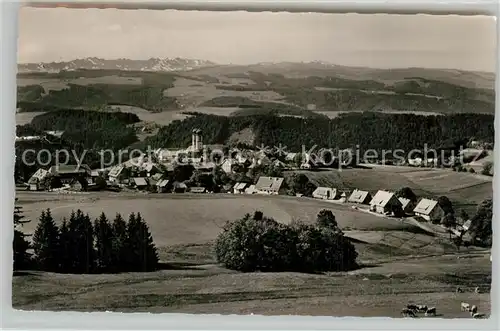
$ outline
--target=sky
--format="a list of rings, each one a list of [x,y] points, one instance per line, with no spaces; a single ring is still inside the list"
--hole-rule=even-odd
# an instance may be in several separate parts
[[[364,14],[278,13],[265,12],[251,13],[242,11],[232,12],[149,10],[38,8],[20,8],[19,19],[18,63],[37,62],[67,61],[85,57],[145,59],[154,57],[167,58],[179,57],[208,60],[223,64],[244,64],[287,61],[298,62],[323,61],[341,65],[383,68],[417,67],[440,68],[486,71],[495,72],[496,50],[496,22],[494,17],[480,16],[455,16]]]

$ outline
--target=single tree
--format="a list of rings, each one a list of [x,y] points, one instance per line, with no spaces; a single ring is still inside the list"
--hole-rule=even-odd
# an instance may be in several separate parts
[[[456,225],[456,220],[454,214],[449,213],[442,217],[441,221],[441,225],[446,226],[444,227],[450,228]]]
[[[129,221],[127,225],[127,246],[129,255],[128,256],[128,267],[130,267],[130,271],[152,271],[157,268],[158,260],[157,252],[151,234],[147,225],[139,212],[136,216],[133,212],[129,217]]]
[[[438,197],[437,201],[440,207],[441,207],[445,214],[454,214],[454,211],[453,206],[451,202],[448,197],[444,196],[439,196],[441,197]]]
[[[13,266],[14,270],[24,269],[29,267],[31,260],[31,255],[27,252],[30,247],[30,243],[26,239],[27,235],[21,231],[22,225],[31,222],[25,219],[24,218],[21,206],[15,206],[14,209],[13,219],[14,225],[13,252],[13,260],[14,264]],[[16,197],[15,202],[19,201]]]
[[[70,234],[73,240],[72,257],[74,260],[74,272],[79,273],[90,273],[94,271],[95,265],[94,235],[93,230],[92,223],[89,216],[84,214],[81,210],[77,210],[73,218],[70,218],[69,229]]]
[[[74,242],[72,238],[69,230],[68,221],[64,218],[59,231],[60,234],[59,239],[60,245],[60,254],[59,258],[60,262],[60,271],[64,273],[68,273],[72,272],[73,264],[73,260],[71,252],[72,252],[72,246]]]
[[[410,187],[402,187],[402,188],[395,192],[396,197],[401,198],[409,199],[412,202],[416,202],[417,198],[416,194],[412,191]]]
[[[33,244],[34,252],[36,256],[36,260],[40,269],[46,271],[58,271],[59,267],[59,255],[60,251],[59,238],[59,232],[49,209],[41,213],[38,224],[33,237]]]
[[[101,271],[106,271],[111,269],[112,265],[113,248],[112,245],[113,233],[111,225],[104,213],[102,213],[98,219],[96,219],[94,224],[96,252],[96,262],[97,268]]]
[[[122,216],[118,213],[113,221],[112,226],[112,265],[111,269],[116,272],[125,270],[127,266],[127,225],[125,221]]]
[[[485,162],[483,165],[483,170],[482,168],[481,174],[489,176],[491,175],[491,171],[493,168],[493,163],[491,162]]]
[[[323,209],[318,213],[316,223],[319,227],[323,227],[333,229],[338,229],[338,224],[334,215],[331,210]]]

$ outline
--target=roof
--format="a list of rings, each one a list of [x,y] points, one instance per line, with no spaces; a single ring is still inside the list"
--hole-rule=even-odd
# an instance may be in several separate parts
[[[170,180],[164,179],[163,180],[159,180],[156,184],[156,186],[161,187],[166,187],[168,185],[169,181]]]
[[[247,185],[247,183],[243,183],[239,182],[235,184],[233,188],[237,190],[241,190],[245,189],[245,188]]]
[[[285,178],[279,177],[265,177],[261,176],[255,185],[255,189],[258,190],[262,190],[273,191],[278,192],[281,187],[283,183],[284,179]]]
[[[32,175],[28,181],[28,184],[34,184],[41,180],[49,175],[49,173],[48,171],[41,168],[40,168]]]
[[[163,176],[163,174],[159,173],[157,173],[153,175],[149,178],[151,178],[155,180],[160,180]]]
[[[386,191],[379,190],[375,195],[372,200],[371,199],[370,205],[380,206],[385,207],[391,201],[397,202],[397,203],[401,204],[401,202],[397,199],[395,199],[395,197],[394,193]]]
[[[123,170],[124,168],[124,166],[118,165],[113,167],[112,167],[109,173],[109,176],[112,177],[118,177]]]
[[[147,162],[149,163],[144,163],[142,166],[142,168],[148,172],[152,171],[154,168],[158,169],[158,166],[155,164],[151,162]]]
[[[99,177],[101,172],[101,170],[92,170],[90,173],[91,176],[94,177]]]
[[[370,194],[368,191],[363,191],[355,189],[349,197],[348,199],[350,202],[354,202],[361,203],[365,201]]]
[[[133,180],[133,181],[135,185],[140,186],[147,186],[148,184],[145,178],[141,177],[136,177],[131,179]]]
[[[55,165],[50,168],[49,171],[52,174],[60,174],[58,175],[65,174],[75,174],[90,173],[90,169],[87,165],[83,164],[81,165]]]
[[[254,193],[256,189],[255,190],[255,185],[251,185],[245,189],[245,193],[250,193],[248,194]]]
[[[422,198],[414,209],[414,212],[417,213],[425,215],[430,215],[430,214],[437,205],[438,207],[438,202],[435,200],[428,199],[424,198]]]
[[[315,191],[314,190],[313,195],[325,195],[329,194],[326,192],[336,192],[336,189],[327,187],[317,187]]]
[[[45,131],[45,133],[58,138],[61,138],[65,131]]]
[[[400,197],[397,199],[401,202],[403,209],[407,208],[411,202],[411,200],[406,198]]]
[[[185,183],[181,182],[174,182],[173,185],[175,188],[187,188],[187,185]]]
[[[205,187],[191,187],[190,190],[191,192],[196,193],[203,193],[207,190],[206,189]]]

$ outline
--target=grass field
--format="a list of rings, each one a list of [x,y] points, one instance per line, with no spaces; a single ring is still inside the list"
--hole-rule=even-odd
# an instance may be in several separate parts
[[[174,87],[165,90],[164,95],[178,99],[180,103],[188,107],[195,107],[205,102],[217,97],[244,97],[255,101],[268,102],[279,102],[284,97],[273,91],[233,91],[215,87],[219,84],[185,78],[177,78],[174,83]],[[238,85],[242,84],[242,79],[231,79],[226,77],[225,79],[228,83]],[[247,83],[247,80],[243,80]]]
[[[411,225],[397,220],[374,216],[345,206],[311,199],[279,196],[185,195],[149,195],[101,193],[94,194],[66,195],[35,193],[20,191],[17,195],[27,217],[36,220],[28,224],[27,230],[35,228],[37,215],[44,209],[50,207],[55,218],[59,220],[78,207],[95,218],[104,209],[110,216],[116,213],[140,212],[148,222],[164,266],[163,270],[151,273],[129,273],[109,275],[67,275],[38,272],[30,272],[13,278],[13,304],[15,308],[24,309],[76,310],[81,311],[101,310],[131,312],[167,312],[245,314],[251,313],[268,315],[285,314],[351,316],[383,316],[398,317],[400,309],[408,302],[424,303],[437,306],[442,317],[453,318],[470,317],[459,309],[460,301],[465,301],[478,305],[482,312],[490,312],[489,294],[475,294],[471,289],[478,285],[488,290],[491,277],[490,253],[466,249],[459,254],[442,239],[421,232]],[[223,223],[259,209],[284,223],[298,218],[311,223],[317,213],[324,208],[331,209],[348,236],[353,237],[359,256],[358,260],[366,267],[347,273],[308,274],[292,273],[238,273],[217,266],[211,246]],[[465,293],[456,294],[454,290],[457,285],[467,289]]]

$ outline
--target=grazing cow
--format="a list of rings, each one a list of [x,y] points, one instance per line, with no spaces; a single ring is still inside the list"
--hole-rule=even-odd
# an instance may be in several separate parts
[[[463,290],[459,287],[456,288],[456,293],[463,293]]]
[[[401,313],[403,316],[404,317],[414,317],[412,318],[416,317],[416,315],[414,311],[410,309],[406,308],[403,308],[401,312]]]
[[[485,314],[480,313],[476,313],[471,316],[475,319],[480,319],[485,317]]]
[[[414,304],[409,304],[405,307],[409,310],[413,310],[412,311],[418,310],[418,306]]]
[[[473,305],[470,309],[471,315],[475,314],[476,312],[477,314],[478,309],[476,305]]]
[[[417,311],[420,312],[426,312],[428,308],[428,306],[426,305],[417,305],[416,308]]]
[[[432,308],[428,308],[425,313],[425,316],[436,316],[436,307],[430,307]]]
[[[479,294],[480,292],[480,291],[479,287],[476,287],[475,289],[475,293]]]
[[[468,303],[462,302],[461,305],[461,310],[464,311],[470,311],[470,305]]]

